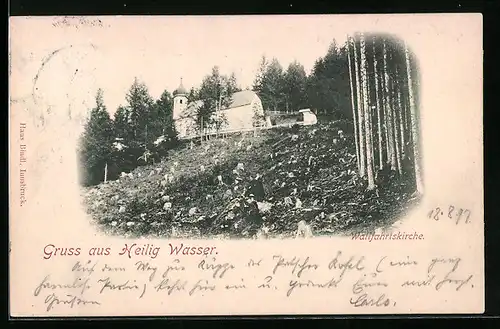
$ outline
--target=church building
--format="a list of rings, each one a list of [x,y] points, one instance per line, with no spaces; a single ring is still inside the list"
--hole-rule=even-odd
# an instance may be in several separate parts
[[[236,131],[251,129],[257,126],[264,126],[266,121],[261,100],[255,92],[250,90],[245,90],[234,93],[231,97],[229,106],[220,109],[220,111],[214,111],[213,116],[218,115],[224,118],[225,124],[219,130],[219,132]],[[186,138],[193,137],[200,133],[200,127],[197,127],[196,116],[197,110],[204,104],[203,100],[189,101],[188,96],[188,92],[184,87],[181,80],[180,86],[173,92],[173,117],[179,138]],[[204,127],[204,133],[216,133],[216,127]]]

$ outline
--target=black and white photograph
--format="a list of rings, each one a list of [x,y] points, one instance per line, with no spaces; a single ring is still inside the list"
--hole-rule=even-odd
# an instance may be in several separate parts
[[[165,18],[165,28],[146,40],[136,40],[137,34],[131,34],[126,43],[110,43],[109,48],[117,57],[107,56],[108,61],[116,61],[117,75],[108,69],[102,81],[95,80],[96,91],[83,116],[78,155],[82,203],[97,229],[112,235],[127,237],[249,239],[274,238],[298,238],[380,232],[394,225],[421,200],[424,193],[419,108],[419,62],[404,39],[395,34],[358,30],[352,27],[343,31],[332,29],[329,24],[335,17],[317,18],[317,28],[309,25],[314,19],[291,19],[273,32],[254,28],[259,20],[246,18],[247,24],[233,24],[233,19],[219,17],[201,30],[194,19],[184,21]]]
[[[426,314],[478,314],[485,311],[483,132],[482,18],[479,14],[449,14],[94,16],[17,17],[10,20],[9,88],[9,238],[11,315],[21,317],[156,317],[299,316]]]

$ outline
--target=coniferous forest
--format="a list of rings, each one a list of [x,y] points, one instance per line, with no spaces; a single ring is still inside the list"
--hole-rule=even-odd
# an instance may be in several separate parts
[[[417,62],[405,42],[391,36],[357,33],[349,36],[341,46],[334,39],[324,55],[317,59],[309,75],[298,61],[294,61],[284,68],[277,59],[263,56],[258,61],[258,69],[252,86],[240,86],[234,73],[224,76],[216,64],[197,86],[189,89],[189,101],[204,100],[204,105],[195,112],[200,131],[209,124],[217,105],[227,104],[230,94],[243,89],[253,89],[261,100],[266,113],[295,114],[299,109],[310,108],[318,118],[317,125],[280,127],[257,133],[239,133],[216,140],[182,140],[178,138],[172,116],[173,94],[166,89],[156,101],[144,83],[135,78],[126,96],[126,104],[118,107],[112,116],[105,105],[105,93],[100,89],[96,96],[96,106],[91,109],[80,144],[81,181],[87,192],[85,198],[90,214],[105,228],[119,234],[172,236],[174,231],[187,230],[188,237],[198,234],[227,234],[231,236],[253,236],[258,233],[287,234],[296,230],[299,221],[320,235],[335,231],[357,230],[367,226],[367,221],[380,225],[390,224],[424,192],[419,107],[419,80]]]

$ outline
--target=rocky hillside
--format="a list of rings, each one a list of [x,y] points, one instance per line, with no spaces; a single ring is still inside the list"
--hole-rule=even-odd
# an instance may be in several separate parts
[[[393,177],[379,175],[379,188],[375,191],[367,191],[364,183],[356,174],[356,160],[353,136],[345,133],[349,130],[345,123],[336,121],[306,127],[278,128],[260,132],[256,137],[251,133],[234,135],[224,139],[213,139],[209,141],[188,143],[172,151],[158,164],[140,167],[119,180],[84,189],[83,197],[86,208],[99,227],[109,233],[123,236],[194,237],[223,237],[227,238],[265,236],[294,236],[299,221],[304,220],[312,229],[314,235],[331,234],[342,234],[373,229],[394,222],[397,216],[415,201],[412,197],[414,187],[405,185]]]

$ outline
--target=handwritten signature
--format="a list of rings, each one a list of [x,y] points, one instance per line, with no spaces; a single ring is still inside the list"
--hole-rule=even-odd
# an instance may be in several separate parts
[[[101,305],[101,303],[97,301],[93,300],[86,300],[80,297],[73,295],[69,294],[65,295],[64,299],[60,297],[53,293],[45,297],[45,303],[47,306],[46,310],[48,312],[54,308],[54,305],[58,305],[61,304],[66,305],[72,308],[76,305],[89,305],[87,304],[96,305]]]

